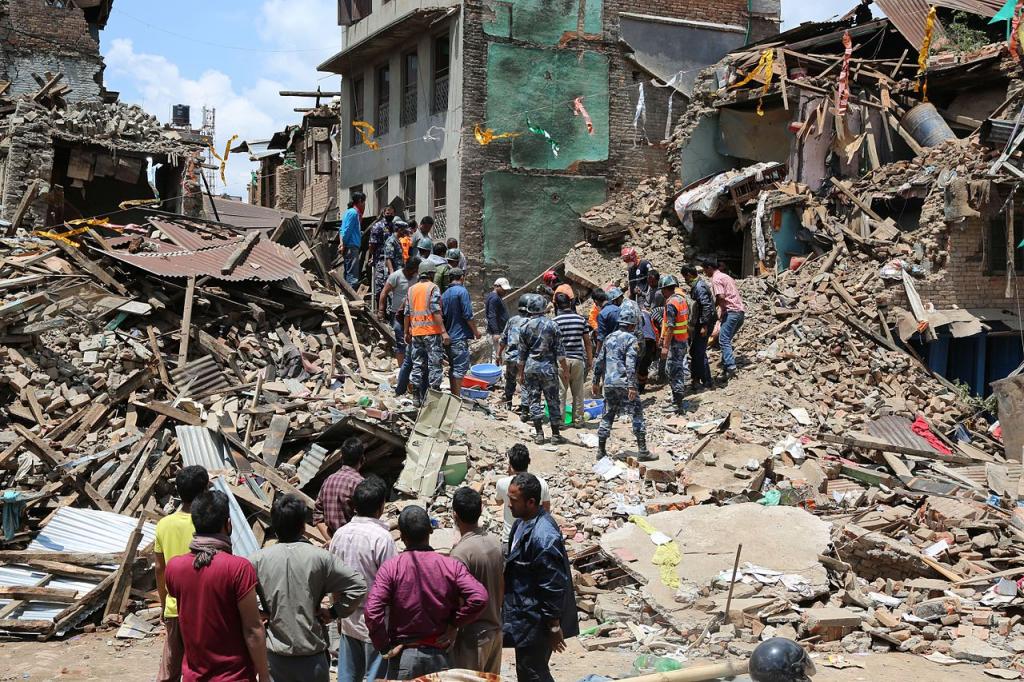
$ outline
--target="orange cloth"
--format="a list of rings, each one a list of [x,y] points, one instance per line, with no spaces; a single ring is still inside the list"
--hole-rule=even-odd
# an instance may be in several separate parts
[[[598,325],[597,326],[597,322],[598,316],[600,312],[600,308],[596,305],[594,305],[589,316],[588,320],[588,324],[592,329],[596,330]]]
[[[565,294],[570,300],[574,301],[576,297],[572,286],[567,283],[563,283],[558,286],[554,291],[554,295],[561,293]]]
[[[424,281],[416,284],[409,289],[410,312],[409,316],[411,336],[425,336],[442,334],[444,330],[443,325],[437,323],[430,309],[430,300],[434,291],[438,288],[432,281]]]
[[[412,242],[412,237],[404,236],[406,237],[400,237],[399,240],[400,245],[403,251],[403,257],[405,261],[409,261],[409,253],[411,248]]]
[[[666,303],[666,309],[670,307],[675,310],[675,321],[671,331],[673,341],[682,342],[688,341],[688,330],[689,326],[688,313],[688,305],[685,297],[679,294],[674,294]],[[662,334],[669,333],[667,326],[669,321],[667,310],[663,319]]]

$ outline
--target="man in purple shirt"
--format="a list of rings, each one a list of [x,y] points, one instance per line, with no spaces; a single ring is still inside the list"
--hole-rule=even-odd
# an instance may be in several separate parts
[[[448,651],[458,629],[475,621],[487,606],[488,596],[486,588],[472,576],[464,564],[454,559],[437,554],[428,544],[431,528],[429,517],[423,507],[409,506],[399,515],[399,528],[406,551],[386,561],[379,569],[365,605],[364,618],[372,642],[388,661],[387,679],[408,680],[448,669],[450,665]]]

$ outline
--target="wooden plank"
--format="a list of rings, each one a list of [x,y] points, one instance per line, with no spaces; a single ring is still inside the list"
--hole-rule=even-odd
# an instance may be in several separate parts
[[[86,611],[92,608],[92,604],[100,598],[112,585],[117,573],[112,572],[75,604],[71,605],[55,617],[51,628],[42,639],[46,639],[54,633],[62,631],[80,617]]]
[[[164,362],[155,329],[151,324],[147,328],[147,333],[152,351],[157,362],[160,379],[169,390],[174,386],[170,379],[166,366]]]
[[[249,405],[250,411],[254,410],[257,406],[261,397],[263,384],[265,379],[266,369],[257,376],[257,381],[253,396]],[[243,438],[243,443],[246,448],[250,447],[252,433],[253,433],[256,417],[255,413],[250,412]]]
[[[258,475],[266,479],[282,493],[287,493],[295,495],[299,497],[311,508],[315,505],[315,500],[307,495],[284,479],[277,471],[272,468],[267,466],[258,460],[253,460],[252,465],[253,471]]]
[[[276,467],[279,462],[281,449],[289,427],[290,421],[287,415],[275,414],[271,419],[268,436],[264,442],[262,450],[262,455],[264,460],[269,466]]]
[[[257,230],[253,230],[230,255],[221,268],[221,275],[230,275],[234,270],[248,255],[261,237],[261,232]]]
[[[184,367],[187,362],[189,343],[191,328],[191,319],[196,281],[195,275],[188,278],[185,298],[181,329],[180,341],[178,359],[178,367]]]
[[[167,469],[175,458],[174,454],[168,453],[163,455],[139,486],[139,490],[131,501],[123,510],[127,515],[133,515],[144,504],[151,494]]]
[[[37,633],[43,634],[49,631],[53,626],[52,621],[42,620],[1,619],[0,620],[0,630],[16,632]]]
[[[932,451],[893,444],[881,441],[859,439],[849,436],[833,436],[829,434],[817,434],[818,439],[830,443],[862,448],[872,450],[917,456],[928,459],[960,464],[970,464],[974,461],[961,455],[945,455],[936,451]]]
[[[44,413],[36,395],[34,388],[28,385],[22,393],[29,406],[31,412],[35,420],[39,426],[44,427],[49,426],[49,421]]]
[[[109,496],[122,482],[129,471],[143,452],[149,443],[164,426],[167,417],[160,414],[147,429],[140,440],[136,442],[132,449],[115,471],[100,487],[100,493],[105,497]]]
[[[349,334],[350,339],[354,348],[356,357],[360,372],[365,378],[369,375],[362,352],[361,343],[357,334],[346,297],[341,297],[340,299]]]
[[[86,553],[26,550],[0,550],[0,564],[6,565],[23,563],[28,564],[39,561],[48,561],[81,566],[103,565],[116,564],[120,562],[123,556],[123,552],[113,553]]]
[[[13,235],[20,226],[31,204],[35,199],[38,194],[42,181],[43,180],[36,178],[27,187],[12,217],[11,226],[8,230],[8,234]]]
[[[78,600],[78,590],[43,587],[26,587],[16,586],[14,587],[0,587],[0,599],[12,599],[26,601],[40,601],[50,603],[72,603]]]
[[[121,514],[143,472],[146,468],[146,464],[156,448],[165,447],[164,440],[166,432],[161,432],[159,437],[151,442],[152,448],[147,447],[143,450],[130,474],[121,488],[121,491],[114,505],[114,511]]]
[[[204,422],[197,416],[179,409],[167,403],[155,401],[148,402],[134,401],[131,403],[136,406],[153,412],[184,424],[194,426],[200,426]]]
[[[58,575],[81,578],[91,578],[102,579],[109,575],[110,571],[83,567],[63,562],[40,560],[22,561],[21,563],[35,569]]]
[[[123,296],[129,296],[129,290],[96,263],[81,253],[79,249],[61,241],[56,241],[55,244],[59,248],[81,267],[100,281],[113,289]]]
[[[854,194],[847,183],[839,180],[835,177],[830,178],[831,183],[853,202],[860,210],[873,219],[883,223],[884,219],[878,214],[867,204]]]
[[[113,511],[108,502],[87,482],[65,471],[59,466],[65,460],[64,456],[54,450],[46,443],[19,424],[14,424],[13,427],[18,435],[25,440],[27,447],[43,461],[58,472],[64,482],[73,487],[88,498],[96,508],[105,511]]]
[[[110,594],[104,614],[104,618],[114,614],[120,614],[124,612],[127,602],[133,573],[132,568],[139,544],[142,538],[143,528],[146,522],[145,516],[140,516],[137,525],[129,537],[123,559],[116,572],[115,572]]]

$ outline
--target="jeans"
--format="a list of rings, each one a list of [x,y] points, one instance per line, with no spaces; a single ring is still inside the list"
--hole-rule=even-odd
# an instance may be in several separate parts
[[[399,369],[398,380],[395,390],[397,396],[405,395],[408,391],[413,365],[412,353],[407,348],[403,364]],[[416,395],[425,395],[428,387],[427,376],[424,375]]]
[[[446,350],[446,354],[448,359],[450,370],[450,376],[455,379],[460,380],[466,376],[469,370],[470,360],[469,340],[452,340]]]
[[[343,251],[344,272],[346,282],[355,289],[358,286],[361,276],[359,269],[360,247],[354,246],[344,246]]]
[[[398,353],[405,354],[407,350],[405,342],[404,321],[404,316],[401,314],[396,314],[393,318],[391,322],[395,337],[395,348],[396,354]]]
[[[552,652],[547,640],[528,646],[515,648],[516,671],[518,682],[554,682],[549,667],[549,663]]]
[[[702,386],[710,387],[712,383],[712,379],[710,367],[707,354],[708,337],[694,330],[690,337],[690,359],[691,379],[694,387]]]
[[[326,652],[307,656],[284,656],[268,651],[267,656],[271,677],[274,682],[329,682],[330,676],[330,661]]]
[[[361,682],[365,679],[369,682],[374,682],[387,672],[386,663],[372,643],[363,641],[346,635],[342,635],[338,655],[338,682]]]
[[[430,647],[405,647],[398,656],[389,660],[387,673],[390,680],[411,680],[421,676],[443,671],[450,668],[450,661],[447,653],[443,650]]]
[[[736,362],[733,349],[733,341],[736,334],[742,326],[745,315],[743,311],[731,311],[726,313],[721,322],[720,328],[719,343],[722,353],[722,363],[725,369],[730,371],[736,369]]]

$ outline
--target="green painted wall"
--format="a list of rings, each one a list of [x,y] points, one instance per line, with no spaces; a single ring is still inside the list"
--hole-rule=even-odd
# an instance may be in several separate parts
[[[485,3],[484,30],[486,34],[497,37],[510,38],[541,45],[557,45],[565,32],[576,32],[581,4],[584,14],[583,33],[592,34],[601,34],[602,0],[490,0]]]
[[[488,50],[487,81],[487,126],[499,132],[527,130],[525,111],[534,125],[546,129],[560,146],[559,156],[555,158],[547,141],[542,137],[528,132],[512,141],[511,163],[516,168],[563,170],[580,161],[605,161],[609,152],[609,101],[608,97],[609,63],[606,57],[597,53],[538,49],[491,43]],[[582,117],[573,115],[573,99],[584,96],[584,104],[594,123],[596,133],[589,135]]]
[[[606,179],[599,177],[522,175],[503,171],[491,171],[483,175],[484,211],[483,215],[484,257],[485,265],[505,267],[513,285],[520,285],[535,277],[546,267],[560,258],[583,237],[578,215],[591,207],[605,201],[607,197]]]

